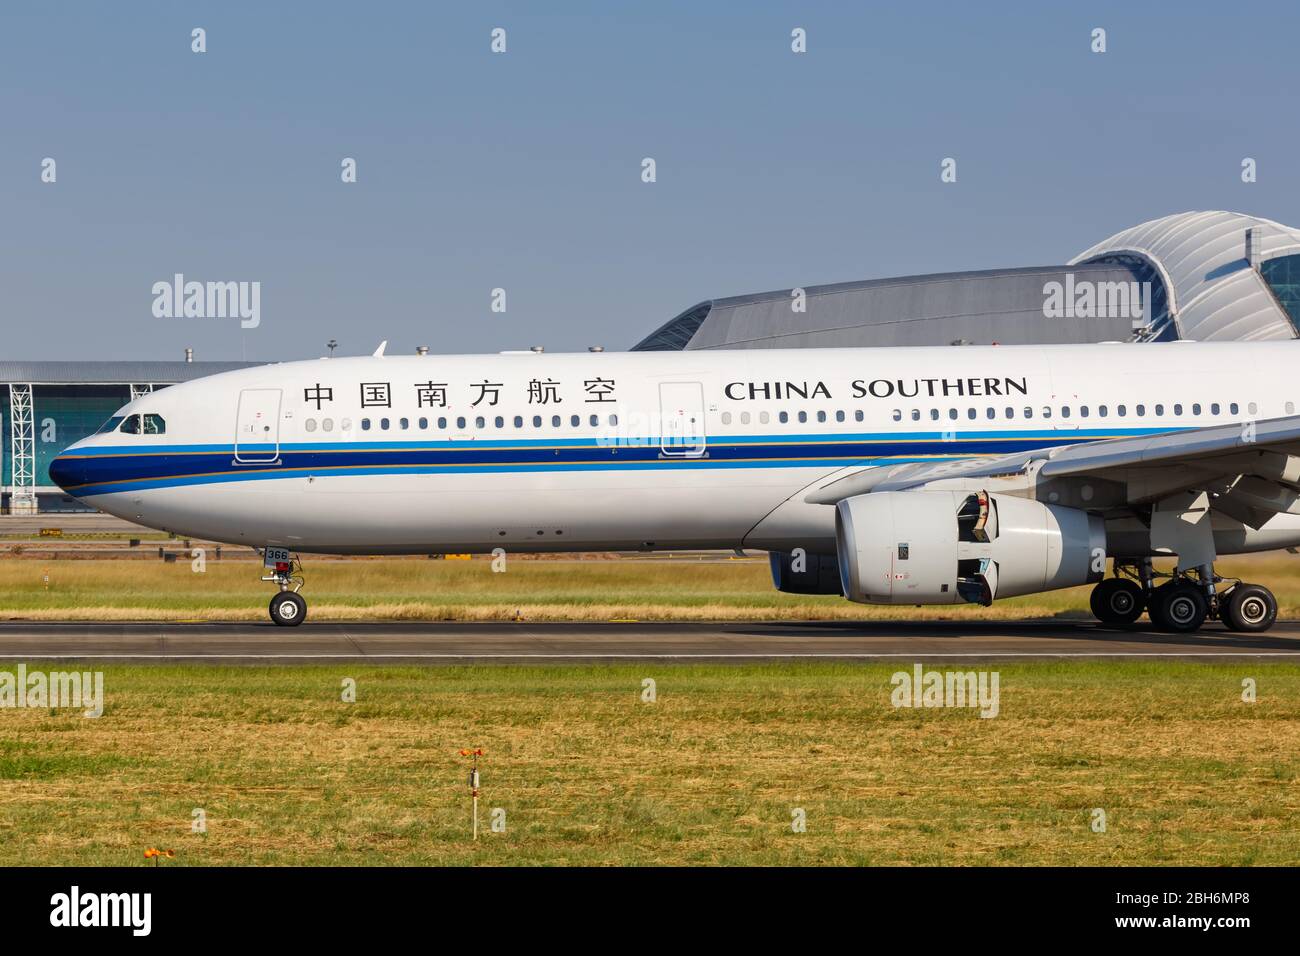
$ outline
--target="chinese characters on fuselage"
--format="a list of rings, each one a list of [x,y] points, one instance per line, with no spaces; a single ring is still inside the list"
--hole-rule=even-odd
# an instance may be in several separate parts
[[[545,380],[534,378],[525,383],[524,394],[528,404],[546,405],[563,403],[563,384],[551,378]],[[430,381],[414,384],[416,408],[448,408],[450,390],[454,387],[446,382]],[[394,391],[391,382],[363,382],[359,384],[360,408],[392,408]],[[470,407],[498,405],[506,384],[485,380],[465,386]],[[616,380],[599,378],[583,379],[582,385],[583,403],[615,403]],[[313,405],[317,411],[334,402],[334,388],[318,382],[303,389],[304,402]]]

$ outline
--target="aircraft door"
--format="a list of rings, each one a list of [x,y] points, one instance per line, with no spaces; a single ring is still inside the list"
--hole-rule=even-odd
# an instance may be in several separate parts
[[[282,392],[276,388],[251,388],[241,390],[238,404],[235,443],[235,461],[242,463],[259,463],[276,461],[279,456],[279,423]]]
[[[700,457],[704,455],[707,445],[703,389],[702,384],[695,382],[660,383],[661,445],[661,455],[668,457]]]

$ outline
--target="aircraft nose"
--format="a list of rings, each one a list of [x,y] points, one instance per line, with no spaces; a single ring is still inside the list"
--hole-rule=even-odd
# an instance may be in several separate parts
[[[66,452],[53,459],[48,468],[48,473],[51,480],[62,489],[69,491],[73,486],[84,484],[85,468],[83,458],[70,456]]]

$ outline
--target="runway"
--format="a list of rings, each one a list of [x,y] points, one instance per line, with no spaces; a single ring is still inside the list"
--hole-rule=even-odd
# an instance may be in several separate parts
[[[1233,634],[1215,626],[1191,635],[1174,635],[1136,629],[1118,629],[1087,622],[874,622],[736,623],[455,623],[433,622],[367,623],[307,623],[295,630],[254,623],[86,623],[0,622],[0,660],[67,660],[228,664],[275,664],[349,662],[446,664],[479,662],[534,663],[637,660],[692,661],[871,660],[1161,658],[1211,659],[1272,657],[1281,660],[1300,658],[1300,622],[1283,622],[1264,635]]]

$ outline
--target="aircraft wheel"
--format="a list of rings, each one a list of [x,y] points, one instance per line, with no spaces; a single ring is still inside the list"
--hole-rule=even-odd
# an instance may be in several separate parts
[[[1091,592],[1090,601],[1092,613],[1102,622],[1107,624],[1124,625],[1130,624],[1137,620],[1145,609],[1146,597],[1142,587],[1134,581],[1124,578],[1112,578],[1101,581]]]
[[[297,593],[290,591],[283,591],[274,595],[270,601],[269,608],[270,617],[276,625],[285,627],[296,626],[302,623],[306,616],[307,608],[305,600]]]
[[[1150,612],[1151,620],[1159,630],[1181,633],[1193,632],[1201,627],[1208,613],[1208,603],[1200,588],[1188,581],[1178,581],[1162,587],[1153,597]]]
[[[1254,633],[1266,631],[1274,624],[1278,611],[1276,598],[1269,589],[1260,585],[1241,583],[1231,588],[1222,601],[1220,616],[1222,622],[1229,630]]]

